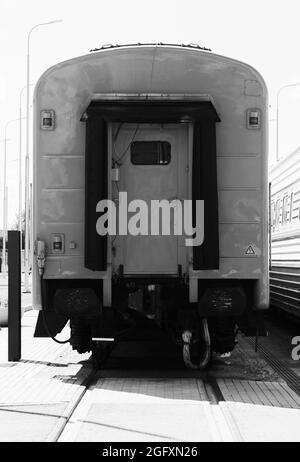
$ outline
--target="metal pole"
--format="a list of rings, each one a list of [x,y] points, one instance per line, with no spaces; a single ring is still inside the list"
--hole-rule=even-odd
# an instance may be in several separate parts
[[[31,29],[28,35],[27,40],[27,70],[26,103],[26,146],[25,169],[25,247],[24,254],[25,252],[24,285],[24,292],[30,292],[29,287],[29,264],[28,260],[29,256],[28,239],[29,213],[28,208],[28,198],[29,190],[28,192],[29,184],[29,122],[29,108],[30,104],[29,99],[29,87],[30,65],[30,56],[29,52],[30,42],[30,35],[33,29]]]
[[[4,258],[3,265],[3,278],[6,278],[7,270],[6,251],[7,231],[7,225],[8,219],[7,221],[8,201],[8,188],[6,185],[4,192],[4,237],[3,235],[4,240],[3,249],[4,254],[3,257]]]
[[[32,213],[33,209],[32,207],[33,201],[32,203],[33,196],[32,183],[30,183],[30,200],[29,211],[29,215],[30,221],[29,219],[30,227],[29,225],[30,235],[29,233],[30,239],[29,245],[30,253],[30,265],[32,270],[33,260],[33,218]]]
[[[19,117],[19,170],[19,220],[20,242],[20,252],[22,249],[22,197],[22,112],[21,101],[21,97],[22,91],[20,95]]]
[[[3,244],[2,251],[2,277],[6,279],[6,226],[7,196],[6,174],[7,156],[7,144],[6,131],[5,129],[4,150],[4,168],[3,175],[4,173],[3,188],[3,241],[2,246]]]
[[[26,117],[22,118],[22,96],[24,91],[27,87],[28,86],[24,86],[21,90],[20,92],[19,103],[19,117],[20,115],[19,122],[20,120],[19,129],[19,220],[20,242],[20,249],[22,253],[22,244],[23,240],[22,235],[22,224],[23,220],[22,213],[22,121]],[[28,85],[32,87],[32,84]]]
[[[18,361],[21,357],[21,272],[20,249],[20,231],[8,231],[8,277],[9,275],[8,284],[8,361]]]
[[[284,85],[285,86],[280,87],[278,91],[277,90],[277,95],[276,114],[276,157],[276,161],[277,161],[281,160],[279,158],[279,98],[280,94],[283,89],[292,87],[300,85],[300,82],[296,82],[296,83]]]
[[[28,34],[27,39],[27,69],[26,102],[26,146],[25,169],[25,265],[24,292],[30,292],[29,285],[29,238],[30,240],[29,231],[29,153],[30,149],[29,132],[30,119],[29,121],[30,111],[29,90],[30,82],[30,38],[32,31],[38,27],[52,24],[57,22],[61,22],[61,20],[55,20],[50,22],[42,23],[38,24],[31,28]]]
[[[4,150],[4,163],[3,167],[4,169],[3,173],[4,177],[3,184],[3,247],[2,252],[3,250],[2,267],[2,277],[6,279],[6,239],[5,239],[7,232],[7,204],[8,200],[7,187],[7,140],[8,142],[7,133],[7,129],[10,123],[14,122],[19,121],[19,118],[13,119],[8,121],[5,126]]]
[[[6,205],[6,172],[6,150],[5,145],[6,141],[9,141],[9,139],[3,139],[0,141],[4,143],[4,162],[3,169],[4,179],[3,184],[4,182],[3,188],[2,209],[3,226],[2,235],[2,240],[3,238],[2,246],[5,239],[4,238],[5,231]],[[2,249],[2,261],[1,270],[3,277],[5,277],[4,272],[5,261],[3,261],[3,256],[7,254],[5,254],[5,248],[3,254],[3,246]]]

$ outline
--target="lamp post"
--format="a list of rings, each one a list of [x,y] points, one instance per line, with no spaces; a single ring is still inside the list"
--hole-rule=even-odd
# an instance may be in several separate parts
[[[3,231],[2,252],[2,277],[6,279],[6,246],[7,226],[7,215],[8,195],[8,187],[5,185],[3,192]]]
[[[22,119],[23,121],[22,114],[22,98],[24,90],[28,88],[25,86],[21,89],[19,97],[19,153],[19,220],[20,242],[20,248],[22,252]],[[32,84],[28,85],[32,87]]]
[[[19,121],[19,118],[13,119],[6,122],[5,126],[4,149],[4,153],[3,176],[3,236],[2,259],[2,275],[4,279],[6,276],[6,244],[7,224],[7,204],[8,200],[7,187],[7,142],[8,140],[7,135],[7,131],[8,127],[11,123]]]
[[[24,292],[30,292],[29,285],[29,238],[30,240],[29,231],[29,148],[29,126],[30,122],[29,117],[30,117],[29,110],[30,104],[29,100],[30,74],[30,42],[31,34],[36,28],[49,25],[63,21],[61,20],[54,20],[49,22],[41,23],[37,24],[31,28],[28,34],[27,39],[27,75],[26,96],[27,100],[26,105],[26,146],[25,169],[25,269],[24,288]]]
[[[277,97],[276,116],[276,122],[277,120],[276,127],[276,161],[279,161],[279,97],[282,91],[283,90],[287,88],[294,87],[300,85],[300,82],[296,82],[296,83],[284,85],[285,86],[280,87],[278,91],[277,92]]]
[[[1,140],[4,144],[4,154],[3,171],[4,175],[3,186],[3,219],[2,250],[2,268],[1,266],[2,277],[5,278],[6,276],[6,233],[7,211],[7,197],[6,172],[6,163],[7,165],[6,156],[6,144],[9,140],[6,138]]]

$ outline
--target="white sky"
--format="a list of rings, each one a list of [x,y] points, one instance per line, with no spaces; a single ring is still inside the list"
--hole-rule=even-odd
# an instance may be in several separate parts
[[[26,84],[26,39],[29,29],[36,24],[62,18],[62,23],[38,28],[33,32],[31,42],[31,82],[35,83],[42,72],[55,63],[87,53],[91,49],[105,44],[145,42],[196,43],[211,48],[213,52],[231,57],[249,63],[263,75],[269,89],[270,107],[270,156],[274,156],[275,142],[276,92],[281,86],[300,81],[300,0],[239,0],[191,0],[187,1],[167,0],[155,0],[144,2],[136,0],[114,0],[110,2],[99,0],[0,0],[0,188],[0,230],[2,226],[3,168],[4,128],[7,121],[19,117],[19,96],[21,88]],[[290,152],[300,146],[300,87],[283,91],[280,101],[280,150],[282,154]],[[11,123],[7,135],[10,140],[7,145],[8,163],[9,225],[13,223],[18,207],[18,123]],[[25,92],[22,106],[25,112]]]

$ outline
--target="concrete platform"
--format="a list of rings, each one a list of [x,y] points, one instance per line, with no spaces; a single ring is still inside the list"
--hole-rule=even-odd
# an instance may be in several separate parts
[[[235,427],[237,436],[235,441],[254,442],[300,442],[300,413],[299,409],[289,409],[282,407],[269,406],[240,403],[224,402],[219,405],[224,415],[228,422],[233,422]]]
[[[211,404],[207,388],[203,380],[188,378],[180,379],[176,378],[152,379],[148,377],[142,378],[127,378],[125,373],[123,378],[100,378],[97,382],[85,395],[58,441],[69,442],[107,441],[114,442],[120,441],[143,442],[230,442],[253,441],[300,441],[300,399],[287,387],[274,383],[226,380],[217,381],[227,401]]]
[[[247,380],[225,379],[219,379],[217,382],[226,402],[244,403],[282,408],[287,408],[300,409],[300,397],[283,382],[271,382]]]
[[[7,328],[2,328],[0,332],[0,441],[44,441],[51,440],[61,419],[65,419],[69,412],[68,407],[73,404],[84,388],[82,384],[92,368],[88,361],[89,355],[80,355],[73,351],[69,345],[59,345],[55,343],[51,339],[33,338],[34,327],[38,312],[28,311],[22,319],[22,361],[15,363],[7,362]],[[61,338],[66,338],[69,334],[66,329],[61,334]]]
[[[99,371],[94,382],[87,391],[84,384],[91,371],[90,354],[80,355],[73,351],[69,345],[58,345],[50,339],[32,338],[38,312],[27,311],[22,320],[22,360],[17,363],[7,363],[7,327],[0,330],[0,441],[57,441],[127,441],[158,441],[173,442],[196,441],[300,441],[300,399],[267,363],[251,347],[245,338],[240,337],[238,346],[234,351],[229,365],[215,359],[209,372],[186,370],[179,358],[173,356],[171,345],[162,352],[156,346],[151,357],[150,344],[139,347],[133,342],[123,347],[121,342],[103,370]],[[208,379],[216,380],[224,400],[218,402],[208,383]],[[69,337],[68,327],[60,335],[60,339]],[[155,363],[156,355],[160,356],[160,363]]]
[[[76,410],[59,441],[74,441],[79,442],[96,441],[167,442],[218,441],[233,440],[224,420],[214,418],[203,381],[199,379],[179,378],[164,379],[136,378],[125,378],[106,379],[100,378],[95,385],[91,387]]]

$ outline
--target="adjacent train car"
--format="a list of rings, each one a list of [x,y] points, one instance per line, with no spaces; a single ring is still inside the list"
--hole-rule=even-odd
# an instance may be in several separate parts
[[[56,335],[69,319],[71,328],[71,345],[80,352],[92,350],[94,342],[116,342],[124,333],[139,329],[139,320],[144,317],[171,334],[183,347],[185,362],[193,368],[189,347],[199,352],[196,368],[207,365],[212,351],[225,355],[234,348],[237,325],[245,331],[257,325],[258,315],[269,307],[268,266],[267,112],[267,89],[262,77],[251,66],[192,45],[139,44],[135,45],[104,47],[87,55],[55,65],[43,74],[35,88],[34,179],[34,234],[36,263],[34,267],[34,305],[40,311],[35,336]]]
[[[270,170],[271,194],[271,238],[272,242],[271,253],[270,286],[270,292],[271,302],[273,306],[300,317],[300,150],[299,148],[275,164]]]

